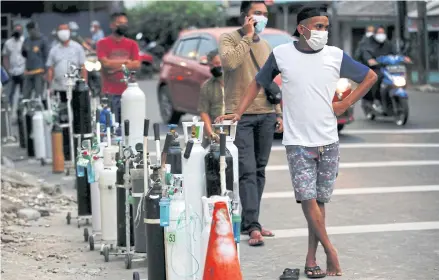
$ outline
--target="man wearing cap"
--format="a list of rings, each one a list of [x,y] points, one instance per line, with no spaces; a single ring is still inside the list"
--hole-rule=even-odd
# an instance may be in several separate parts
[[[222,117],[238,121],[257,95],[260,89],[270,84],[277,75],[281,74],[282,80],[284,128],[283,143],[286,147],[287,158],[296,200],[301,206],[308,224],[309,235],[308,250],[305,266],[305,272],[309,278],[320,278],[326,276],[342,276],[342,271],[339,263],[337,251],[328,238],[325,225],[325,204],[330,201],[338,171],[339,159],[339,149],[336,116],[340,115],[359,100],[370,89],[377,79],[376,74],[367,67],[354,60],[340,49],[332,46],[327,46],[329,21],[325,7],[304,7],[297,16],[298,25],[295,35],[299,37],[299,41],[281,45],[275,48],[264,65],[249,86],[234,114]],[[345,77],[359,83],[358,87],[342,101],[332,103],[338,79]],[[316,254],[318,242],[323,245],[327,258],[326,274],[316,263]]]
[[[93,21],[91,25],[91,29],[90,30],[92,34],[92,37],[89,43],[94,47],[95,47],[97,42],[105,37],[104,33],[100,26],[100,23],[97,21]]]

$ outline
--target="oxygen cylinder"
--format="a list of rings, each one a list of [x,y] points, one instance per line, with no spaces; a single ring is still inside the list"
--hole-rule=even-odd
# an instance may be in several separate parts
[[[53,123],[53,119],[52,112],[47,110],[43,112],[44,127],[45,151],[46,153],[45,158],[47,159],[51,159],[52,157],[52,136],[51,138]]]
[[[126,199],[126,193],[125,182],[124,177],[126,168],[124,160],[126,159],[123,155],[119,154],[120,157],[123,157],[123,160],[118,160],[117,165],[116,184],[117,190],[117,246],[122,247],[126,247],[126,203],[130,203]],[[130,207],[130,246],[134,246],[134,237],[133,218],[133,214],[132,207]],[[125,130],[125,139],[129,137],[130,123],[125,121],[124,132]],[[134,166],[129,166],[131,170]],[[129,147],[127,143],[125,147]]]
[[[168,126],[173,137],[172,136],[172,140],[170,143],[169,148],[167,152],[166,163],[171,165],[171,173],[174,174],[182,174],[182,162],[181,164],[182,158],[181,160],[182,154],[182,150],[180,146],[180,142],[178,140],[178,135],[175,129],[178,125],[172,124],[168,125]]]
[[[46,156],[45,130],[44,123],[44,118],[42,110],[41,105],[36,105],[34,114],[32,118],[32,128],[33,140],[35,156],[36,159],[44,159]]]
[[[88,178],[89,174],[88,173],[87,166],[80,166],[76,162],[76,182],[77,198],[78,212],[78,216],[88,216],[92,215],[91,202],[90,183],[88,182]],[[78,148],[81,148],[81,143],[86,140],[92,141],[92,134],[83,136],[77,135],[74,144],[75,158],[78,159]]]
[[[1,138],[7,137],[11,135],[8,135],[7,127],[10,125],[7,122],[9,118],[8,113],[8,106],[9,106],[8,102],[8,98],[6,94],[2,94],[1,97]]]
[[[26,105],[27,101],[23,100],[19,103],[19,104],[17,108],[17,118],[18,130],[19,140],[19,144],[21,148],[26,148],[27,141],[26,132],[26,128],[25,117],[27,112],[26,107]]]
[[[206,183],[206,187],[207,197],[215,195],[222,195],[221,191],[220,170],[220,147],[219,143],[212,143],[208,152],[205,157]],[[226,187],[228,191],[233,191],[233,158],[229,151],[226,148],[226,154],[225,158],[226,162]]]
[[[233,181],[235,185],[236,183],[239,189],[239,158],[238,149],[234,143],[236,134],[237,122],[233,123],[229,120],[225,120],[220,124],[212,124],[213,129],[215,133],[219,135],[221,132],[226,134],[226,147],[228,151],[229,151],[233,158]],[[239,195],[239,190],[238,193]]]
[[[63,142],[63,131],[61,127],[56,123],[53,125],[51,139],[52,137],[52,172],[55,173],[63,173],[64,171],[64,163]]]
[[[33,130],[32,123],[33,117],[35,113],[35,108],[32,103],[29,107],[27,111],[25,116],[26,132],[26,143],[28,157],[34,157],[35,155],[33,136]]]
[[[129,74],[127,88],[123,93],[121,99],[121,120],[129,120],[130,123],[131,133],[129,141],[126,145],[134,147],[138,143],[143,143],[143,132],[144,120],[146,116],[146,100],[145,93],[140,89],[138,84],[135,79],[135,73],[134,71]]]
[[[92,225],[94,233],[101,233],[101,215],[100,194],[99,183],[101,171],[104,169],[104,165],[103,160],[96,156],[93,157],[92,167],[94,171],[94,175],[93,182],[90,183],[90,187],[92,211]]]
[[[75,82],[75,86],[73,87],[71,105],[72,103],[73,117],[73,134],[88,134],[92,133],[91,105],[90,98],[89,89],[84,79],[80,79]]]
[[[189,224],[195,221],[191,221],[188,225],[186,220],[185,205],[184,199],[181,193],[175,194],[170,202],[169,219],[169,226],[165,228],[166,250],[167,280],[178,280],[183,279],[195,273],[192,269],[191,261],[195,258],[191,254],[190,247],[188,241],[192,235],[192,229],[196,228]]]
[[[193,122],[183,122],[184,138],[186,145],[186,147],[183,155],[182,164],[184,183],[184,197],[186,206],[190,209],[190,215],[196,217],[202,217],[203,210],[201,198],[206,195],[206,182],[203,175],[205,172],[204,158],[206,154],[206,150],[202,147],[203,139],[203,133],[204,123],[199,121],[195,117]],[[203,270],[196,268],[197,261],[200,266],[204,261],[202,254],[201,240],[202,228],[201,226],[196,226],[193,232],[194,238],[190,239],[193,256],[192,262],[188,267],[192,268],[191,272],[195,274],[195,279],[201,279],[203,275]]]
[[[164,243],[164,228],[160,226],[160,207],[159,203],[162,196],[162,187],[160,181],[159,180],[152,182],[152,187],[146,197],[146,218],[145,216],[146,229],[147,251],[150,252],[147,259],[148,275],[147,279],[160,279],[166,280],[165,248]],[[150,166],[153,171],[152,178],[160,178],[159,172],[161,168],[160,166]]]
[[[101,224],[101,240],[108,244],[116,245],[117,237],[117,199],[115,181],[116,183],[117,178],[116,176],[117,168],[114,164],[111,159],[111,153],[113,153],[113,149],[110,147],[104,148],[104,167],[99,173],[99,186],[100,202]]]
[[[140,164],[134,169],[130,170],[132,189],[133,202],[134,224],[134,240],[135,252],[142,253],[146,253],[146,237],[145,239],[146,232],[146,228],[144,222],[144,217],[143,204],[145,203],[144,192],[144,164]]]

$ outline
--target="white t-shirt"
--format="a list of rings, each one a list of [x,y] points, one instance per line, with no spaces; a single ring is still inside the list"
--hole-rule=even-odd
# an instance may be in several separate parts
[[[22,46],[24,41],[24,37],[22,35],[19,39],[11,38],[8,39],[5,43],[2,54],[5,56],[8,56],[9,59],[10,69],[8,69],[11,75],[16,76],[22,75],[24,73],[25,69],[25,63],[26,61],[21,52],[22,50]]]
[[[298,42],[292,42],[275,47],[267,61],[256,76],[257,83],[266,88],[280,72],[282,80],[283,124],[284,128],[283,145],[298,145],[308,147],[317,147],[331,144],[338,141],[337,118],[333,111],[332,102],[336,89],[336,84],[340,78],[347,78],[359,83],[363,81],[368,72],[369,68],[354,60],[337,47],[327,46],[318,51],[308,51],[298,50],[297,46]]]

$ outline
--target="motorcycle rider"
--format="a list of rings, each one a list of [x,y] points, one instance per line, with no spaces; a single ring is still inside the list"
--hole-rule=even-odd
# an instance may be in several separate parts
[[[388,40],[386,32],[384,26],[378,26],[373,36],[369,37],[364,46],[361,52],[361,60],[371,67],[378,76],[378,81],[374,85],[371,90],[373,98],[373,108],[378,112],[382,114],[387,106],[385,105],[387,104],[385,96],[381,96],[380,91],[380,87],[383,77],[380,70],[379,64],[375,59],[381,56],[392,55],[396,55],[397,53],[392,43]],[[404,62],[411,63],[411,58],[404,56]]]
[[[71,36],[70,34],[72,40],[75,41],[85,48],[83,49],[90,51],[90,52],[94,52],[93,48],[79,35],[79,27],[77,23],[72,21],[72,22],[69,23],[68,26],[71,32]]]
[[[362,49],[369,39],[371,37],[375,34],[375,26],[371,25],[366,27],[364,36],[362,38],[359,42],[355,51],[354,55],[354,59],[359,60],[361,60]],[[362,61],[360,62],[364,63],[366,62]]]

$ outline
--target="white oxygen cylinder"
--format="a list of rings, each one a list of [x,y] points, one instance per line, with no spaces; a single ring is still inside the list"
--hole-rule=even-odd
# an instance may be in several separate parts
[[[210,236],[213,212],[215,203],[218,202],[225,202],[228,208],[230,216],[230,201],[229,197],[225,196],[212,196],[208,198],[204,195],[201,199],[203,207],[203,214],[202,218],[203,222],[203,226],[201,237],[201,250],[202,250],[200,262],[200,270],[202,274],[204,271],[206,257],[208,244]],[[231,222],[231,215],[230,220]]]
[[[32,119],[33,141],[34,145],[35,157],[37,159],[45,159],[46,157],[46,150],[45,135],[44,118],[43,113],[40,108],[35,111],[34,117],[33,115]]]
[[[103,160],[99,158],[93,162],[94,176],[95,174],[94,181],[94,182],[90,184],[91,201],[92,211],[92,222],[93,232],[96,233],[100,233],[101,231],[101,210],[100,199],[101,201],[100,195],[99,184],[100,174],[101,172],[104,168]]]
[[[190,210],[191,216],[196,217],[201,220],[203,209],[201,198],[207,194],[206,190],[205,167],[204,158],[207,152],[201,145],[203,138],[203,131],[204,123],[199,121],[195,117],[193,122],[182,122],[186,146],[189,140],[193,141],[193,145],[188,159],[184,154],[183,150],[182,166],[182,170],[184,181],[184,188],[186,204]],[[204,260],[202,260],[202,254],[201,239],[202,227],[196,226],[193,233],[194,238],[191,238],[191,247],[194,253],[193,260],[191,266],[196,279],[202,279],[204,271],[201,269],[197,269],[196,261],[200,267]]]
[[[111,160],[114,149],[110,147],[109,149],[108,147],[104,149],[104,168],[100,170],[99,179],[100,202],[101,216],[101,239],[107,244],[112,244],[116,245],[117,239],[117,205],[116,184],[115,186],[117,168],[112,160]]]
[[[128,146],[134,147],[138,143],[143,143],[144,120],[146,117],[146,99],[145,94],[139,87],[137,82],[131,76],[127,89],[123,93],[121,99],[121,120],[129,120],[130,126],[130,134]],[[123,130],[121,135],[125,135]]]
[[[51,159],[52,157],[52,131],[53,124],[52,115],[52,111],[48,110],[43,112],[44,124],[45,145],[45,151],[46,153],[45,158],[47,159]]]
[[[165,228],[167,240],[166,252],[167,280],[174,280],[189,279],[194,272],[191,271],[191,262],[192,258],[188,241],[189,240],[188,236],[192,236],[190,229],[192,227],[187,224],[185,216],[185,202],[181,194],[177,194],[171,199],[169,216],[169,226]]]

